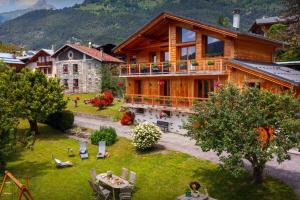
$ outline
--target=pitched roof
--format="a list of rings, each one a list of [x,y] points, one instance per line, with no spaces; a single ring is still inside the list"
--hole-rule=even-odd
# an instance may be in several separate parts
[[[34,55],[27,58],[26,57],[22,58],[23,57],[19,58],[24,60],[28,59],[27,64],[30,62],[35,62],[38,58],[38,57],[41,53],[45,53],[49,56],[52,56],[54,54],[54,50],[48,49],[40,49],[39,51],[35,52],[35,53]]]
[[[286,67],[273,63],[264,63],[260,62],[246,61],[234,59],[229,59],[229,62],[240,65],[243,67],[265,74],[277,79],[290,83],[294,85],[299,85],[300,83],[300,71],[299,71]]]
[[[219,32],[225,35],[232,37],[244,36],[254,38],[272,43],[275,45],[279,45],[286,44],[281,41],[270,39],[257,34],[243,32],[228,28],[207,23],[193,19],[187,18],[181,16],[175,15],[173,13],[165,12],[164,12],[159,15],[146,24],[136,32],[132,34],[129,38],[125,40],[114,49],[114,53],[115,52],[119,50],[124,46],[129,43],[136,37],[140,35],[145,32],[156,24],[165,19],[169,19],[186,23],[190,24],[194,26],[206,29],[211,31],[218,32]]]
[[[123,63],[123,61],[117,58],[100,51],[96,49],[76,44],[67,44],[65,45],[54,53],[53,56],[54,57],[55,57],[64,49],[68,47],[75,49],[101,62],[108,62],[119,63]]]
[[[15,55],[8,53],[0,53],[0,61],[2,61],[7,64],[13,64],[22,65],[25,63],[23,62],[19,59],[15,57]]]

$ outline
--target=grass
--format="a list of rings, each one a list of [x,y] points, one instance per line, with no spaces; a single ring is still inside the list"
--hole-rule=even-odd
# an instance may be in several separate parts
[[[71,99],[68,101],[67,108],[67,109],[73,112],[77,112],[82,113],[95,115],[100,116],[105,116],[107,117],[112,116],[114,120],[118,121],[121,117],[121,112],[120,114],[119,110],[123,103],[122,101],[118,100],[115,99],[113,104],[101,110],[97,110],[99,109],[95,107],[90,104],[84,104],[84,100],[86,99],[90,99],[98,94],[94,93],[89,93],[87,94],[66,94],[65,97]],[[80,97],[80,99],[78,103],[78,107],[75,107],[73,100],[77,97]]]
[[[88,185],[87,181],[90,177],[90,170],[95,167],[98,173],[105,172],[110,169],[116,174],[120,174],[121,168],[125,167],[137,172],[136,192],[132,195],[134,200],[173,200],[179,195],[184,193],[189,182],[194,181],[199,181],[208,188],[209,193],[215,198],[223,200],[279,200],[289,198],[289,200],[297,199],[291,188],[279,181],[269,178],[262,185],[252,185],[248,173],[238,179],[232,177],[218,169],[218,166],[208,161],[203,161],[182,153],[161,149],[156,151],[142,154],[136,152],[129,140],[120,137],[116,144],[107,148],[112,157],[96,161],[95,157],[97,150],[97,146],[90,145],[88,146],[90,158],[87,160],[80,160],[78,156],[70,158],[67,155],[66,148],[72,148],[78,152],[78,142],[65,136],[60,132],[45,125],[39,125],[41,134],[37,139],[33,150],[24,150],[16,152],[16,155],[12,156],[7,166],[8,170],[13,172],[17,177],[22,178],[28,175],[29,177],[30,190],[35,199],[60,200],[81,200],[92,199],[92,192]],[[76,164],[73,168],[56,169],[51,160],[51,154],[64,161],[69,160]],[[20,126],[21,133],[28,125],[24,120]]]

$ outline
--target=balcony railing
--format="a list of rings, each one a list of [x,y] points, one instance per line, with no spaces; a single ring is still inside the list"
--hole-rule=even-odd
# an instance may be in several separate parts
[[[52,66],[52,61],[48,61],[46,62],[37,62],[37,66]]]
[[[154,63],[146,63],[132,64],[128,64],[120,65],[120,75],[123,76],[146,75],[150,75],[173,74],[210,74],[221,74],[225,73],[227,69],[223,64],[223,59],[212,59],[210,60],[203,60],[195,61],[197,60],[187,61],[166,62]]]
[[[132,104],[140,104],[154,106],[170,107],[177,108],[190,108],[197,104],[207,99],[205,98],[183,97],[173,96],[156,96],[142,95],[133,94],[129,95],[125,95],[125,103]]]

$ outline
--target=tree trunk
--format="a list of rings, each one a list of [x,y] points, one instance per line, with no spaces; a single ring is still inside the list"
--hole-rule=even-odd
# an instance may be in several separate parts
[[[38,134],[38,128],[37,121],[35,120],[28,120],[30,125],[30,130],[34,132],[36,134]]]
[[[259,184],[263,182],[263,176],[264,166],[260,166],[262,167],[253,167],[253,177],[254,183],[255,183]]]

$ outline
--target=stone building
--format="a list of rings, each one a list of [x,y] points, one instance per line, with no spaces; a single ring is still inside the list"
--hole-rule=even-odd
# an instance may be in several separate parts
[[[60,78],[62,84],[64,85],[66,93],[89,93],[98,92],[100,88],[101,82],[101,77],[99,73],[99,68],[101,63],[105,63],[118,64],[124,62],[116,58],[92,47],[88,47],[76,44],[66,44],[54,53],[53,58],[54,58],[53,65],[56,70],[56,74],[58,78]]]

